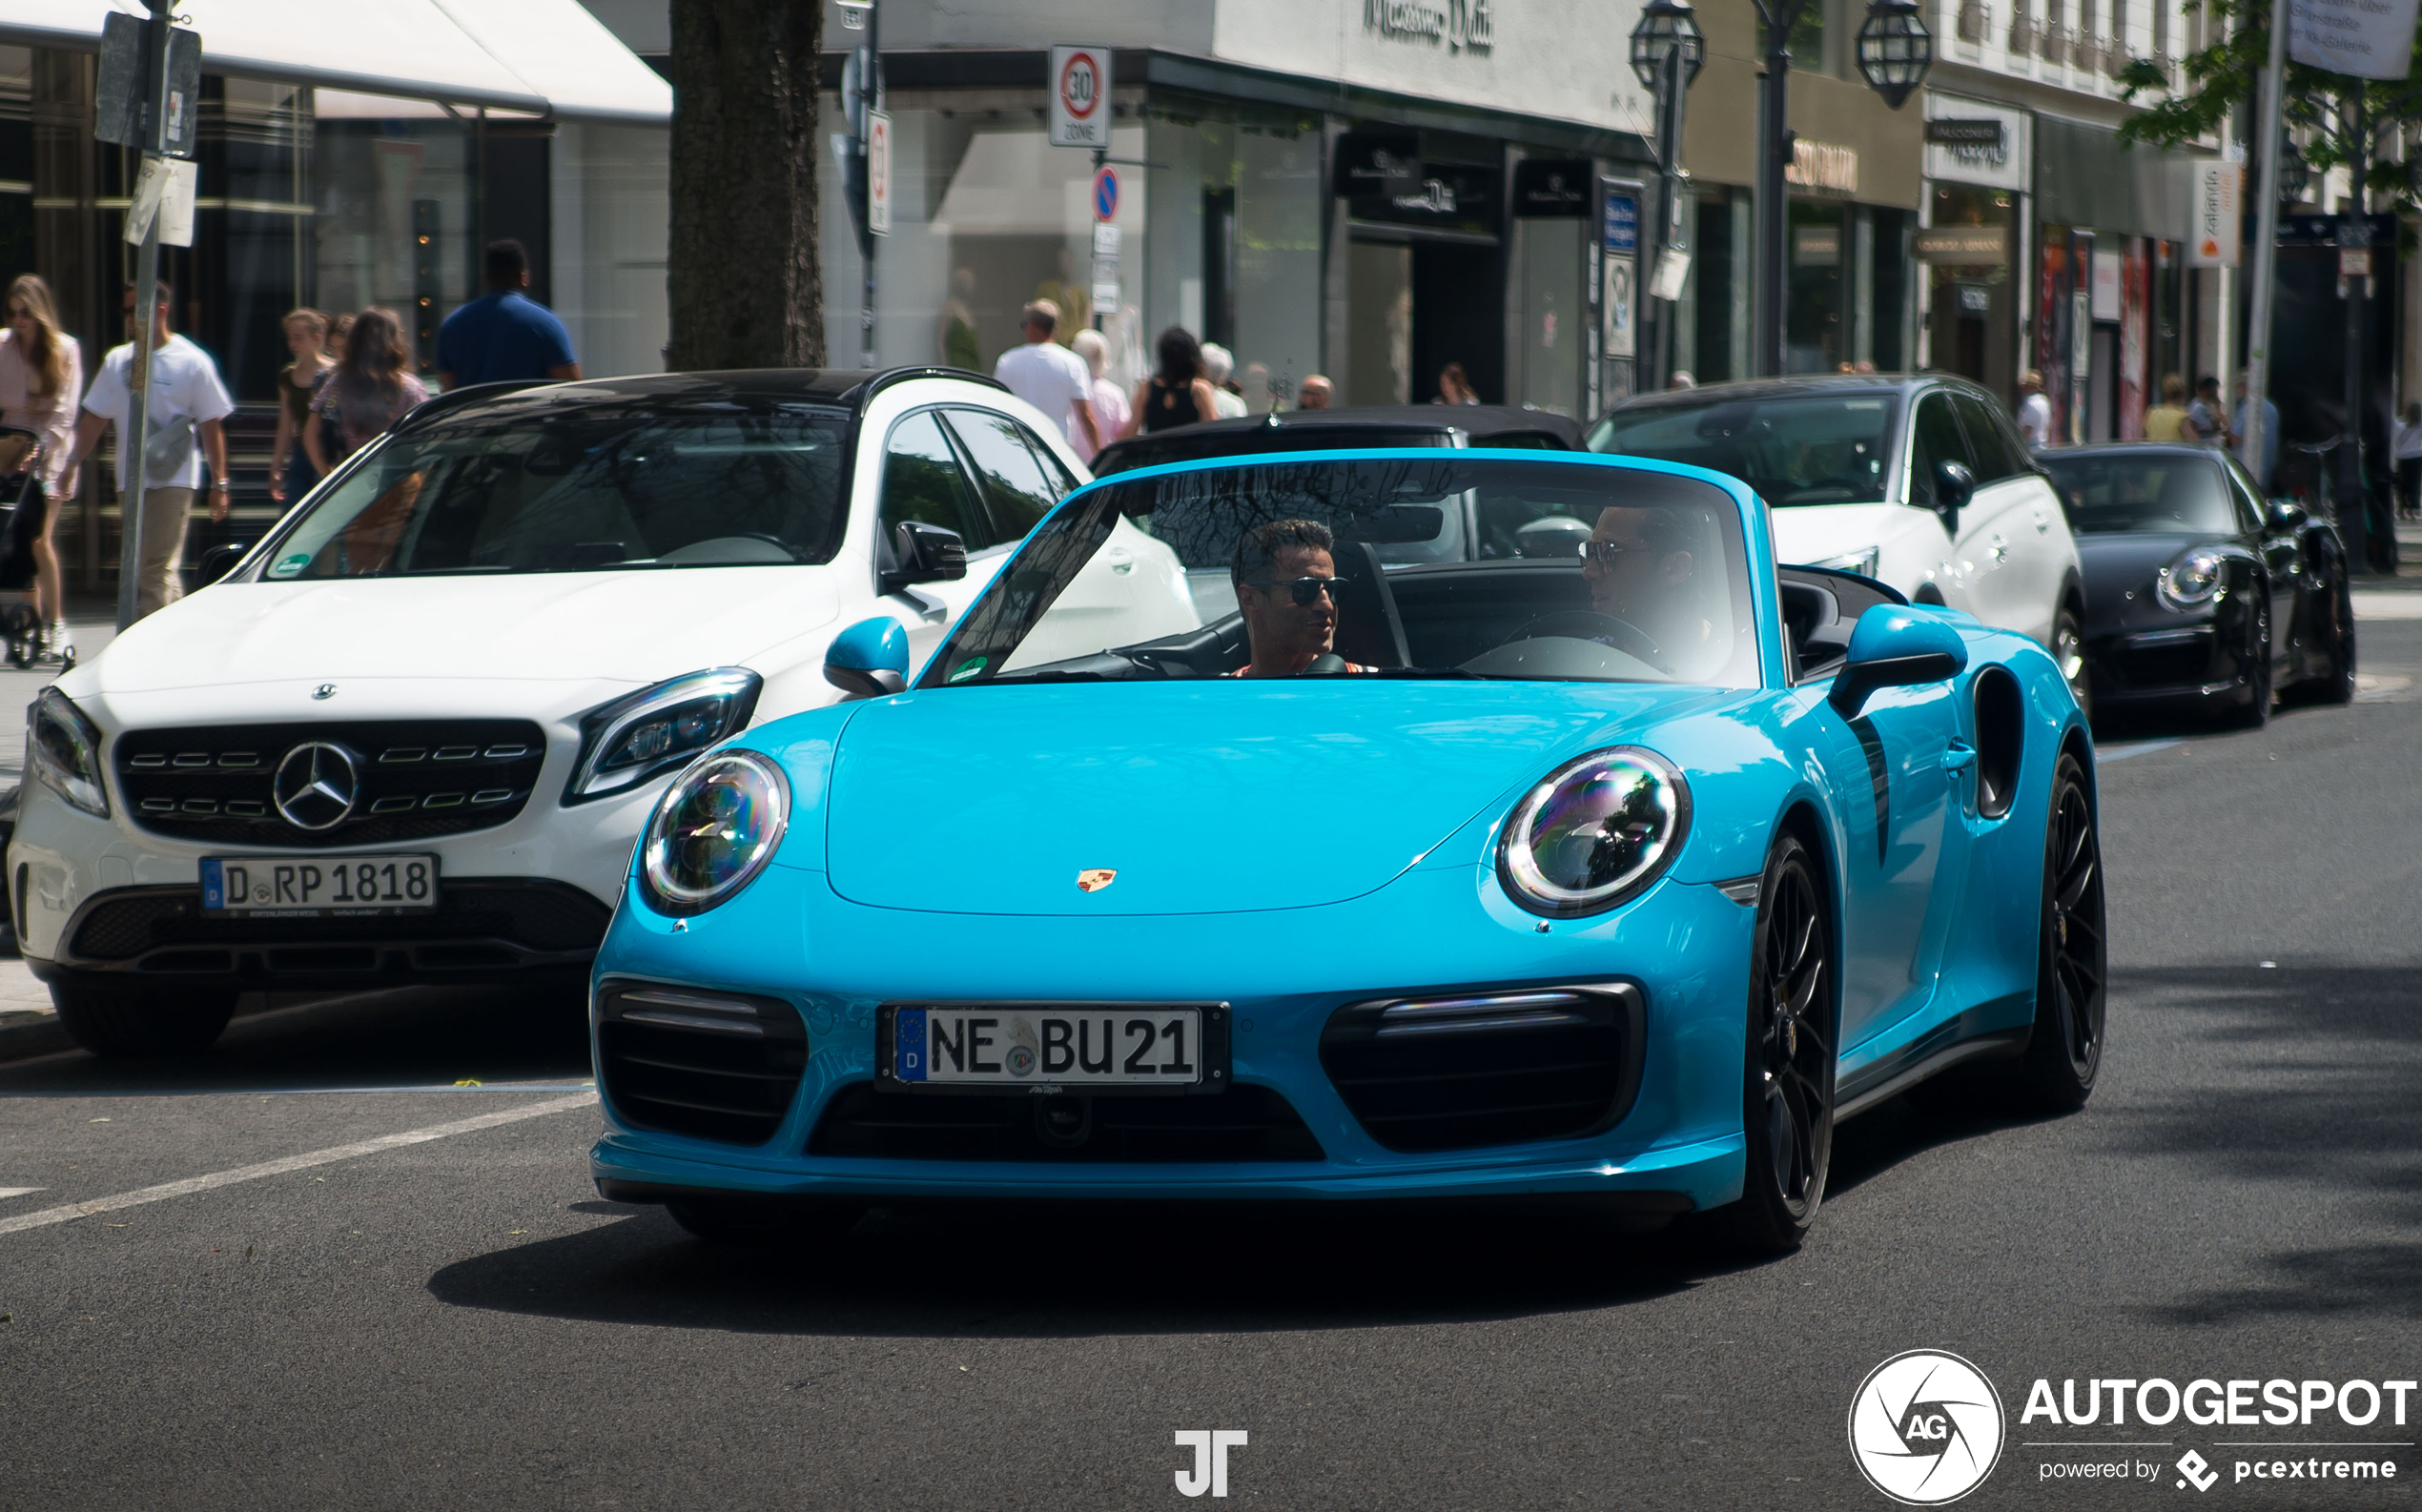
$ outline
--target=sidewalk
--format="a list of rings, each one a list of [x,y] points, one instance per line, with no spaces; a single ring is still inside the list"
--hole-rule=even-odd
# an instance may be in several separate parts
[[[2362,575],[2353,580],[2350,596],[2356,620],[2422,620],[2422,521],[2396,521],[2399,572],[2396,576]]]

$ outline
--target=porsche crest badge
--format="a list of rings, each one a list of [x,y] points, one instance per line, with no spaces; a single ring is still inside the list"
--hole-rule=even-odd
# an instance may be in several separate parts
[[[1104,889],[1114,882],[1118,874],[1117,870],[1112,868],[1086,868],[1078,873],[1077,885],[1082,891],[1093,892]]]

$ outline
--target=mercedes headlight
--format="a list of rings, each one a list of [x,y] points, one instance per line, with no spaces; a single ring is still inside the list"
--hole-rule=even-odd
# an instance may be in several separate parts
[[[38,780],[76,808],[97,817],[108,818],[110,810],[100,758],[101,731],[54,685],[45,689],[28,708],[28,758]]]
[[[1529,790],[1507,821],[1499,842],[1498,870],[1508,894],[1528,910],[1555,918],[1601,912],[1635,896],[1669,867],[1687,836],[1692,809],[1688,787],[1680,771],[1663,758],[1638,746],[1617,746],[1565,764]]]
[[[748,725],[763,685],[762,677],[747,668],[724,667],[687,674],[606,705],[582,717],[583,739],[580,755],[561,801],[567,806],[621,794],[689,763],[701,752]]]
[[[1871,579],[1876,578],[1879,564],[1880,546],[1870,546],[1861,550],[1845,553],[1825,559],[1810,564],[1816,567],[1848,572]]]
[[[2206,545],[2190,549],[2162,568],[2156,582],[2158,596],[2172,610],[2195,607],[2212,602],[2223,591],[2227,559],[2218,551]]]
[[[732,749],[703,759],[678,778],[657,804],[642,844],[640,869],[648,904],[661,914],[690,915],[708,911],[738,892],[763,869],[778,848],[787,828],[790,794],[787,779],[775,761],[752,751]]]

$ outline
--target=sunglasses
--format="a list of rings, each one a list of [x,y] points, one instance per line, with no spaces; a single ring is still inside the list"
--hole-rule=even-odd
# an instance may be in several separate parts
[[[1268,580],[1254,580],[1248,584],[1268,591],[1285,591],[1297,606],[1311,606],[1325,591],[1334,604],[1342,602],[1342,579],[1306,576],[1280,582]]]
[[[1642,544],[1630,542],[1591,540],[1583,542],[1582,553],[1587,560],[1603,567],[1611,568],[1625,556],[1637,553],[1647,553],[1650,548]]]

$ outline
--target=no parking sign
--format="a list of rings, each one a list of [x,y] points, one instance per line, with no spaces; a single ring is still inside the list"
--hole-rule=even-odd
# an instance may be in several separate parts
[[[1112,56],[1109,48],[1090,45],[1057,45],[1050,50],[1051,100],[1050,141],[1055,146],[1104,149],[1110,147],[1110,95],[1112,88]]]

